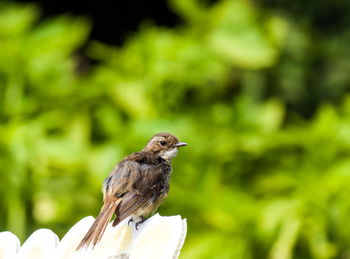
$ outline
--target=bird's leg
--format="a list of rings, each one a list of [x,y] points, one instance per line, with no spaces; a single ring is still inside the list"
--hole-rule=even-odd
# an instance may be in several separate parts
[[[146,219],[142,216],[140,216],[140,218],[141,220],[136,223],[135,222],[135,226],[136,230],[138,230],[138,226],[144,222],[145,220]]]
[[[131,223],[134,221],[132,216],[128,221],[128,227],[130,224]]]

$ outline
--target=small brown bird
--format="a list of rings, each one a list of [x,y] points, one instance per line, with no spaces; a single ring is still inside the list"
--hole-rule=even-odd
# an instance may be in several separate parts
[[[131,154],[117,164],[113,170],[103,183],[103,205],[99,214],[77,248],[77,250],[83,247],[94,246],[100,241],[111,218],[114,212],[116,215],[112,225],[116,226],[124,219],[131,216],[129,222],[140,220],[134,224],[137,230],[139,224],[145,220],[144,216],[148,215],[155,211],[166,197],[169,190],[169,181],[171,170],[171,160],[177,155],[178,147],[184,146],[188,143],[179,142],[176,136],[166,133],[158,133],[152,137],[142,151]]]

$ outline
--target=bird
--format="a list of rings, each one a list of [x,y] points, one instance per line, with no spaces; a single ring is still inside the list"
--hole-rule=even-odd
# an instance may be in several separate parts
[[[146,145],[141,151],[130,154],[118,163],[104,181],[102,189],[103,195],[103,205],[98,215],[88,231],[79,244],[76,250],[90,246],[95,247],[101,239],[114,213],[116,216],[112,224],[113,228],[126,218],[130,217],[128,224],[135,221],[135,227],[138,231],[138,226],[145,221],[145,217],[155,212],[167,196],[169,189],[169,182],[172,169],[171,164],[172,159],[177,155],[179,147],[188,145],[184,142],[180,142],[176,136],[169,133],[162,132],[152,136]]]

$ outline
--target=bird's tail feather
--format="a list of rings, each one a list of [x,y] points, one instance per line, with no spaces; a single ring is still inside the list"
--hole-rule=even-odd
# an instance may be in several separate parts
[[[121,200],[115,200],[104,203],[99,214],[96,218],[94,222],[82,240],[76,249],[77,250],[78,250],[84,247],[88,247],[92,244],[94,248],[95,246],[101,239],[112,216],[120,201]]]

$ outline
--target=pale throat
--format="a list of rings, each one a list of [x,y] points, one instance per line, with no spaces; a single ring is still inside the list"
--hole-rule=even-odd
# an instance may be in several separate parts
[[[176,147],[170,150],[166,151],[160,155],[160,157],[166,160],[170,160],[174,158],[177,154],[178,153],[178,149]]]

